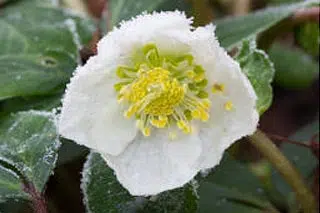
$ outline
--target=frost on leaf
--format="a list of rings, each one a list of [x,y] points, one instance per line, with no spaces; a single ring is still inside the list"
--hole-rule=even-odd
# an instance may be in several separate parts
[[[53,171],[57,158],[57,152],[60,145],[56,128],[55,115],[52,113],[32,110],[30,111],[21,112],[2,117],[0,124],[0,163],[2,166],[5,162],[5,167],[11,169],[13,172],[18,173],[19,177],[34,184],[35,188],[40,192],[42,191],[46,182]]]
[[[198,200],[197,192],[198,184],[195,180],[181,188],[164,192],[158,195],[149,197],[139,197],[131,196],[125,188],[123,188],[116,178],[112,170],[107,165],[98,153],[91,152],[89,155],[83,169],[81,186],[84,197],[84,202],[89,213],[97,213],[104,212],[106,208],[111,212],[136,212],[140,213],[145,212],[163,212],[163,211],[175,213],[176,212],[196,212]]]

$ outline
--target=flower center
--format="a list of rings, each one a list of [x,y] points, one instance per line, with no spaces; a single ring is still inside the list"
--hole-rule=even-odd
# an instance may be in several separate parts
[[[144,113],[153,116],[167,116],[171,115],[174,111],[175,107],[183,100],[185,92],[181,84],[174,78],[170,77],[170,72],[160,67],[156,67],[148,71],[144,71],[140,72],[140,76],[132,85],[129,98],[128,100],[134,105],[139,105],[145,103]]]
[[[210,102],[208,98],[208,94],[205,90],[207,86],[207,80],[204,71],[201,66],[193,64],[193,58],[190,54],[179,57],[173,56],[160,56],[156,46],[151,44],[144,47],[141,54],[133,57],[133,67],[121,66],[117,67],[117,75],[121,81],[113,86],[118,93],[118,100],[120,104],[124,104],[127,108],[123,115],[127,118],[134,116],[137,120],[137,126],[145,136],[150,136],[152,128],[168,128],[175,125],[185,133],[187,134],[192,132],[191,120],[196,120],[207,121],[209,117]],[[172,131],[169,136],[174,137],[174,133]]]

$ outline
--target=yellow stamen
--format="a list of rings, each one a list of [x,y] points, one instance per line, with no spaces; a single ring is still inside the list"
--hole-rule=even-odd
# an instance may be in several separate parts
[[[197,95],[199,98],[204,99],[209,97],[209,94],[205,91],[200,91]]]
[[[159,120],[151,119],[150,123],[154,126],[158,128],[164,128],[167,124],[167,120]]]
[[[174,132],[169,132],[169,137],[172,141],[173,140],[177,139],[177,134]]]
[[[191,121],[192,119],[191,111],[189,110],[185,110],[184,113],[184,115],[188,121]]]
[[[194,110],[191,112],[192,117],[196,119],[198,119],[202,116],[201,115],[198,109]]]
[[[210,100],[206,99],[202,101],[202,105],[205,109],[209,109],[211,107],[211,103]]]
[[[227,101],[224,105],[225,110],[230,111],[233,109],[233,103],[231,101]]]
[[[193,55],[173,56],[166,56],[161,53],[154,44],[150,44],[143,47],[137,54],[138,62],[134,61],[136,57],[132,57],[132,67],[120,66],[117,68],[116,73],[120,81],[113,86],[117,94],[117,99],[118,103],[128,107],[124,113],[125,118],[133,118],[137,119],[137,127],[145,137],[150,136],[153,128],[169,128],[174,124],[184,133],[189,134],[192,132],[191,121],[195,118],[204,122],[209,119],[209,111],[211,104],[207,90],[208,81],[206,78],[205,71],[201,66],[194,64]],[[174,140],[178,135],[174,132],[169,132],[169,137]],[[142,53],[144,58],[140,58]]]
[[[204,73],[201,73],[197,74],[194,78],[195,82],[200,83],[203,79],[204,81],[205,75]]]
[[[187,134],[188,134],[192,133],[192,129],[191,126],[187,126],[183,128],[182,131]]]
[[[223,84],[219,84],[217,83],[213,85],[212,88],[212,93],[224,92],[225,88],[225,85]]]
[[[186,73],[187,77],[190,79],[195,79],[193,78],[197,75],[191,70],[188,70]]]
[[[149,137],[151,134],[151,129],[149,127],[145,127],[142,131],[143,135],[147,137]]]

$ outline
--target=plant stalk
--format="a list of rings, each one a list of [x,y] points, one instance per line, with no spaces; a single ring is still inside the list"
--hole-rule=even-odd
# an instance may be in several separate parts
[[[299,201],[304,213],[317,213],[317,207],[315,199],[312,193],[309,189],[304,182],[303,177],[291,163],[282,153],[277,147],[264,133],[259,130],[257,130],[253,135],[249,137],[249,140],[253,146],[257,148],[272,164],[278,171],[292,188],[296,195],[297,200]]]
[[[31,196],[32,206],[35,213],[48,213],[46,201],[42,193],[39,193],[36,189],[34,185],[30,182],[25,182],[24,185],[24,191],[30,195]]]

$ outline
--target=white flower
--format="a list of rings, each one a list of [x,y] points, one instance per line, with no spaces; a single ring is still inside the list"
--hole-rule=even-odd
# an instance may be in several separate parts
[[[224,152],[234,141],[255,131],[258,121],[258,114],[255,107],[256,95],[246,76],[242,73],[239,66],[220,46],[214,35],[215,26],[211,25],[194,29],[191,26],[192,20],[186,18],[184,14],[176,11],[147,14],[143,14],[122,24],[107,35],[98,44],[98,54],[88,60],[87,64],[78,68],[66,91],[59,123],[59,131],[61,135],[78,143],[89,147],[99,152],[114,171],[120,183],[133,195],[151,195],[182,186],[189,181],[201,170],[211,168],[218,164]]]

